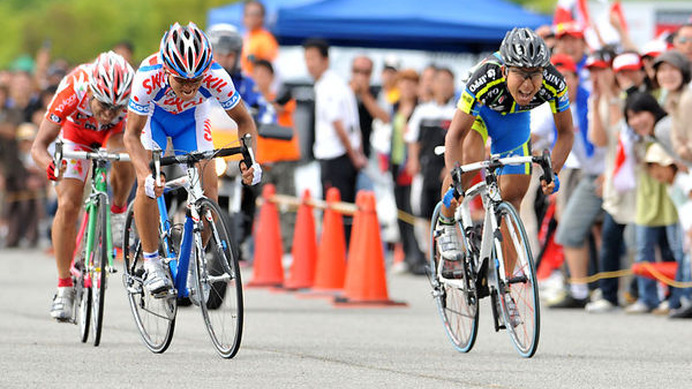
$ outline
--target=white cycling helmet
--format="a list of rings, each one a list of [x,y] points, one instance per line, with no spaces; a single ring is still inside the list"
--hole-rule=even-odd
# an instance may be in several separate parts
[[[194,23],[190,22],[187,26],[182,26],[176,22],[164,35],[160,43],[160,54],[163,61],[163,66],[166,71],[175,76],[187,79],[193,79],[201,76],[210,68],[213,58],[213,54],[212,47],[207,36]]]
[[[112,51],[108,51],[99,55],[93,64],[93,68],[89,78],[89,86],[95,98],[101,102],[113,106],[123,106],[128,102],[134,76],[134,71],[130,64],[121,56]]]

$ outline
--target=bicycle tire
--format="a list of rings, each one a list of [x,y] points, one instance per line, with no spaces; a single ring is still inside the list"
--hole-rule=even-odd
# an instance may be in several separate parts
[[[77,307],[78,311],[77,319],[80,329],[80,339],[82,343],[86,343],[90,332],[91,310],[91,289],[84,286],[84,273],[82,275],[75,285],[77,289],[76,293],[79,303]]]
[[[208,231],[209,237],[202,253],[196,245],[195,251],[194,274],[196,284],[195,299],[199,302],[206,329],[215,348],[219,355],[225,358],[233,358],[239,350],[242,338],[244,309],[243,304],[243,294],[241,276],[238,260],[238,250],[230,232],[230,216],[225,215],[216,202],[203,197],[194,204],[204,224],[203,231]],[[203,241],[203,234],[197,231],[195,240]],[[222,265],[223,270],[219,271],[218,263]]]
[[[463,261],[464,267],[460,273],[462,282],[466,286],[465,290],[450,285],[438,279],[438,265],[440,257],[437,247],[435,231],[442,203],[438,203],[434,211],[431,224],[430,241],[430,264],[434,281],[433,284],[437,286],[434,293],[439,313],[444,325],[445,331],[453,345],[460,352],[468,353],[473,347],[477,338],[479,318],[478,299],[475,287],[475,281],[470,277],[466,263],[469,253],[465,255]],[[464,246],[468,248],[465,235],[461,234]]]
[[[92,302],[90,290],[85,284],[86,274],[85,258],[86,256],[86,242],[87,238],[86,233],[81,237],[81,241],[78,236],[79,246],[75,251],[76,256],[73,260],[73,267],[79,272],[79,276],[73,277],[73,281],[75,288],[75,322],[79,325],[80,335],[80,341],[85,344],[88,339],[90,331],[91,315],[91,306]]]
[[[497,247],[502,247],[503,241],[511,241],[515,253],[522,253],[517,255],[511,270],[506,272],[509,276],[507,277],[497,274],[501,290],[496,290],[496,297],[499,301],[505,326],[517,351],[522,357],[529,358],[534,355],[538,347],[540,332],[540,309],[538,287],[534,263],[528,239],[522,222],[515,208],[509,202],[501,202],[496,209],[498,220],[504,220],[507,227],[505,231],[509,232],[509,237],[504,233],[500,234],[501,238],[495,237],[493,251],[495,259],[505,261],[505,266],[508,265],[503,253],[497,254]],[[512,325],[510,313],[504,299],[504,293],[509,293],[514,301],[521,321],[516,326]]]
[[[107,223],[108,199],[106,194],[99,194],[97,201],[97,216],[94,240],[94,246],[92,250],[92,258],[89,269],[91,270],[90,278],[91,278],[92,317],[93,321],[92,326],[94,337],[92,342],[96,348],[100,343],[102,331],[103,320],[105,301],[105,293],[107,282],[108,251],[107,248]]]
[[[128,208],[124,227],[123,256],[124,268],[123,281],[126,291],[130,308],[137,328],[141,338],[146,347],[153,353],[163,353],[170,346],[173,336],[177,311],[177,303],[175,298],[156,299],[144,290],[142,277],[144,273],[141,244],[134,220],[134,201]]]

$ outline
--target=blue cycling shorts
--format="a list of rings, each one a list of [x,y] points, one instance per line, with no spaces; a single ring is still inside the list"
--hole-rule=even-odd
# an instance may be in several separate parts
[[[490,109],[485,106],[481,106],[478,116],[473,124],[472,129],[479,133],[483,139],[485,145],[489,136],[491,140],[491,151],[492,155],[501,157],[516,156],[526,156],[531,155],[530,132],[530,111],[525,111],[505,114],[505,115]],[[498,171],[498,175],[513,174],[531,175],[531,164],[526,164],[505,166]]]
[[[176,155],[184,154],[193,151],[207,151],[213,149],[211,126],[208,116],[208,103],[204,103],[193,108],[174,114],[155,105],[154,109],[150,111],[148,119],[141,136],[141,140],[145,149],[150,150],[157,149],[166,150],[167,138],[171,138],[173,148]]]

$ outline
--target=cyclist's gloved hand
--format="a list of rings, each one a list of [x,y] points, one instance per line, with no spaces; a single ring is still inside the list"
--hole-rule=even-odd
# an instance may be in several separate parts
[[[261,182],[262,174],[262,170],[260,165],[256,162],[251,165],[250,168],[253,169],[252,176],[249,172],[250,169],[245,168],[246,166],[244,161],[240,161],[239,165],[241,172],[243,184],[253,186],[258,184]]]
[[[256,162],[250,167],[253,169],[253,173],[251,185],[253,186],[259,184],[261,181],[262,175],[262,171],[261,166],[257,163]]]
[[[155,191],[156,183],[154,177],[150,175],[146,177],[145,182],[144,188],[146,196],[150,198],[154,199],[157,197]]]
[[[553,180],[555,184],[555,186],[553,192],[553,193],[557,193],[559,190],[560,186],[560,182],[559,178],[557,174],[554,174],[554,176]]]
[[[63,160],[62,163],[61,169],[57,170],[54,161],[51,161],[47,168],[46,169],[47,178],[52,181],[58,181],[66,167],[66,161]]]
[[[445,194],[442,201],[445,206],[445,207],[450,208],[452,199],[454,199],[454,188],[452,187],[451,186]]]

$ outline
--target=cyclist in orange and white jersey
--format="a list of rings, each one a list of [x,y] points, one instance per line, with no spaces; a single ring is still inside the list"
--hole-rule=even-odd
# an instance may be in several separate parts
[[[120,56],[110,51],[100,54],[94,62],[81,65],[63,78],[42,122],[31,152],[37,164],[45,169],[50,180],[57,181],[58,207],[53,223],[52,236],[58,271],[58,289],[51,308],[51,316],[60,321],[71,320],[74,295],[74,290],[69,270],[75,244],[77,218],[82,206],[84,185],[90,166],[86,160],[64,160],[64,165],[56,167],[48,150],[50,143],[60,136],[66,150],[77,151],[107,146],[111,150],[124,150],[123,131],[126,114],[125,110],[134,76],[134,69]],[[128,162],[113,164],[110,180],[114,193],[111,209],[115,244],[120,242],[128,196],[134,180],[134,170]]]

